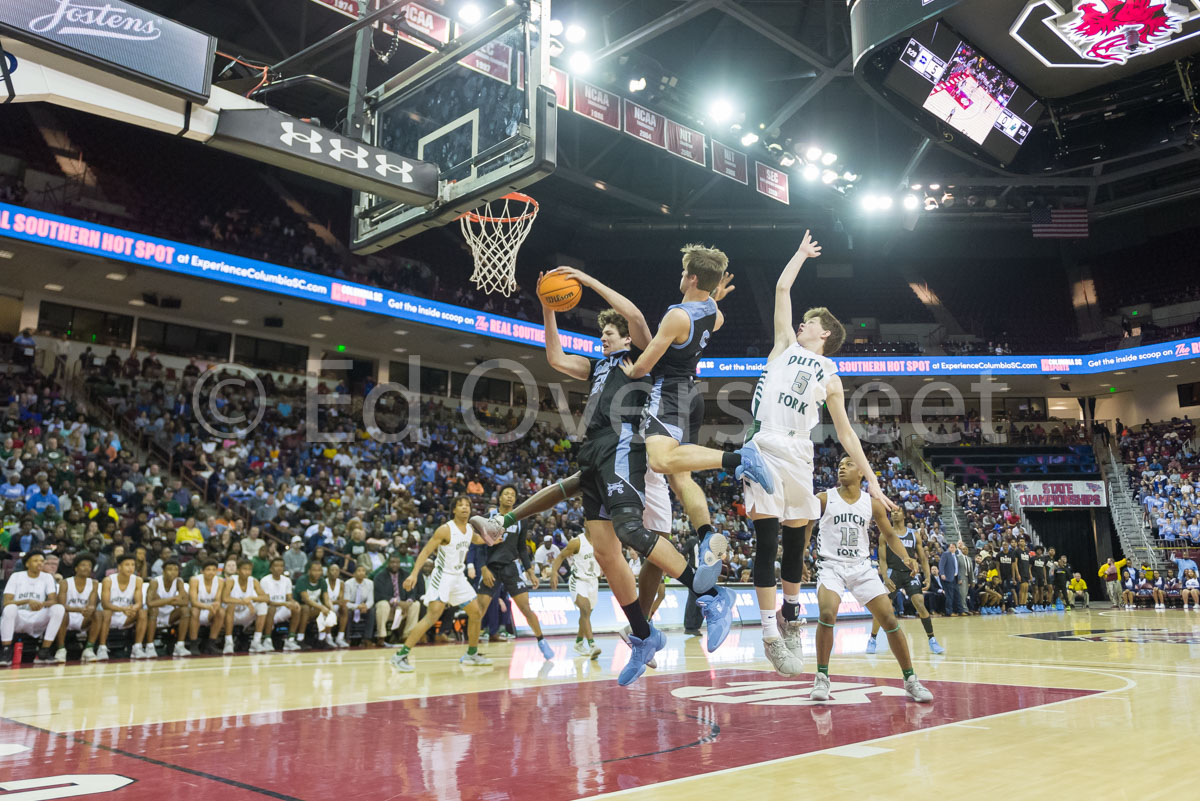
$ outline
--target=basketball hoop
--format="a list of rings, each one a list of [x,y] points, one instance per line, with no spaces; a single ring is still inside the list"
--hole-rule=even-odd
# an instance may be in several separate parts
[[[459,218],[463,236],[472,249],[475,265],[471,280],[478,288],[488,293],[499,292],[507,296],[517,289],[515,270],[518,251],[530,230],[539,208],[538,203],[533,198],[515,191],[485,205],[481,209],[465,213]]]

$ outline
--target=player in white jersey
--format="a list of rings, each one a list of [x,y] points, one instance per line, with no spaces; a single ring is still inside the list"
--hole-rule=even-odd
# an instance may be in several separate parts
[[[172,558],[163,564],[163,574],[144,583],[144,593],[147,612],[147,622],[144,644],[140,649],[135,645],[132,658],[154,658],[158,656],[154,646],[154,641],[157,630],[177,627],[177,637],[172,656],[186,657],[191,655],[184,642],[187,636],[190,613],[188,590],[179,575],[181,566]]]
[[[189,583],[189,601],[192,610],[187,647],[191,654],[216,654],[220,652],[216,643],[223,625],[224,610],[220,601],[224,581],[218,574],[218,565],[214,560],[208,559],[202,563],[202,574],[192,576]],[[209,637],[201,648],[198,644],[199,631],[202,626],[209,626]]]
[[[422,602],[428,607],[426,613],[410,633],[404,644],[392,658],[392,667],[401,672],[412,672],[414,668],[410,659],[411,650],[441,617],[446,605],[462,606],[468,617],[468,651],[459,661],[465,665],[491,665],[491,660],[477,652],[482,612],[476,600],[476,592],[467,579],[465,573],[467,550],[471,544],[481,544],[485,541],[478,534],[473,534],[468,522],[471,515],[471,502],[468,496],[457,496],[451,506],[453,513],[452,519],[438,528],[420,553],[403,585],[406,592],[413,589],[425,563],[436,549],[438,553],[434,568],[426,583],[427,590]]]
[[[86,648],[93,649],[97,637],[101,618],[96,612],[98,601],[99,583],[91,576],[96,558],[89,553],[81,553],[76,557],[73,577],[61,580],[59,588],[59,596],[63,601],[66,613],[64,624],[60,626],[56,640],[55,662],[64,664],[67,660],[67,651],[65,647],[65,639],[68,632],[76,631],[85,633]]]
[[[820,520],[817,547],[819,623],[816,637],[817,671],[809,698],[814,701],[830,701],[828,664],[834,641],[833,629],[843,593],[848,592],[873,615],[888,636],[889,645],[903,672],[905,691],[911,699],[921,702],[932,702],[933,696],[915,677],[906,637],[901,632],[885,586],[870,560],[870,522],[874,520],[882,538],[911,572],[917,572],[918,566],[891,527],[887,509],[882,502],[862,491],[863,473],[848,455],[839,462],[838,485],[834,490],[818,494]],[[803,542],[806,551],[811,524]]]
[[[222,602],[225,609],[224,622],[225,641],[222,653],[227,656],[235,653],[233,630],[234,625],[247,627],[253,624],[254,628],[251,651],[256,652],[260,650],[266,615],[265,605],[267,598],[261,589],[259,583],[252,575],[253,564],[247,559],[242,559],[237,562],[237,574],[225,581],[222,594]]]
[[[558,590],[558,572],[563,560],[570,558],[571,573],[568,586],[574,602],[579,610],[579,621],[575,649],[579,655],[596,659],[601,653],[601,649],[595,644],[590,616],[598,601],[598,584],[601,573],[590,541],[585,534],[574,538],[556,556],[551,566],[551,590]]]
[[[44,558],[42,553],[32,552],[25,557],[25,570],[12,573],[4,587],[3,611],[0,615],[0,666],[11,665],[13,638],[17,633],[39,637],[42,641],[36,657],[37,664],[54,663],[52,647],[65,613],[65,608],[58,600],[58,586],[53,576],[41,570]]]
[[[265,628],[268,634],[256,650],[252,644],[251,651],[263,653],[275,651],[269,633],[278,624],[289,620],[289,634],[283,645],[283,651],[299,651],[303,649],[297,640],[300,615],[300,606],[293,596],[294,587],[290,578],[285,575],[285,563],[281,557],[274,557],[269,564],[270,574],[259,581],[260,587],[266,597],[265,607],[262,611],[266,618]]]
[[[141,644],[147,622],[142,592],[142,579],[135,574],[136,559],[133,553],[126,553],[117,560],[117,572],[105,578],[101,583],[100,597],[101,603],[101,622],[94,659],[101,661],[108,659],[107,639],[112,630],[134,629],[134,646]],[[91,661],[86,650],[83,656],[84,661]]]

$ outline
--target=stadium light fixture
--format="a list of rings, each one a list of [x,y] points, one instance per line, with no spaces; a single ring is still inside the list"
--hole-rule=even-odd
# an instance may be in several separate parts
[[[879,198],[873,194],[866,194],[861,201],[862,208],[868,212],[873,212],[879,208]]]
[[[921,183],[913,183],[910,188],[913,192],[921,191],[923,187]]]
[[[561,20],[556,19],[552,19],[548,26],[548,33],[552,36],[562,36],[564,31],[564,26]]]
[[[732,118],[733,114],[733,106],[726,100],[722,98],[713,101],[709,107],[709,116],[713,122],[720,123],[726,122]]]
[[[797,159],[795,155],[789,152],[784,152],[780,157],[780,165],[785,168],[793,166],[796,163]]]
[[[941,205],[948,208],[954,206],[956,202],[956,197],[947,191],[943,196],[941,200]]]
[[[842,179],[845,181],[851,183],[857,182],[859,180],[860,176],[848,170],[842,174]]]
[[[644,76],[639,78],[630,80],[629,85],[629,91],[632,93],[636,93],[645,90],[647,82]]]
[[[105,279],[116,281],[123,281],[128,277],[126,273],[118,272],[110,272],[105,275]]]
[[[751,131],[742,136],[740,140],[743,147],[749,147],[758,142],[759,140],[759,136]]]
[[[591,70],[592,64],[590,56],[586,53],[580,51],[572,54],[569,59],[568,64],[572,73],[581,75],[586,74]]]
[[[878,198],[878,208],[881,210],[886,211],[891,209],[893,205],[893,198],[887,195],[883,195]]]
[[[818,166],[814,164],[809,164],[804,167],[802,174],[803,178],[808,181],[815,181],[820,175],[820,170]]]
[[[825,152],[821,158],[821,162],[826,166],[832,166],[838,159],[838,155],[833,152]]]
[[[805,156],[806,160],[813,162],[820,160],[823,154],[821,148],[814,146],[810,146],[806,151]]]
[[[586,38],[586,30],[583,26],[576,24],[569,24],[565,30],[565,37],[568,42],[574,44],[582,43]]]
[[[903,205],[906,210],[916,210],[920,204],[920,200],[915,195],[909,194],[904,197],[903,201]]]
[[[830,169],[825,169],[821,175],[821,181],[825,184],[831,184],[837,180],[838,176],[837,172]]]
[[[248,325],[249,320],[242,318],[237,318],[232,320],[232,324],[241,326]]]
[[[482,19],[483,15],[482,11],[479,6],[474,3],[466,3],[459,9],[458,16],[460,21],[464,24],[469,25],[473,25],[477,23]]]
[[[939,207],[939,201],[934,197],[930,196],[925,198],[924,207],[927,212],[931,212],[937,210]]]
[[[64,286],[60,284],[54,283],[46,283],[43,288],[49,291],[55,292],[59,292],[63,290]]]
[[[930,190],[935,192],[941,190],[941,185],[936,183],[932,183],[928,186]]]

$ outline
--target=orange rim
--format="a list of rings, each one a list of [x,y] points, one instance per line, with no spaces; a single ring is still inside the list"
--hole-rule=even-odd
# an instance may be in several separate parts
[[[524,202],[532,208],[522,215],[507,217],[496,217],[472,211],[461,214],[460,219],[464,218],[472,222],[501,223],[514,223],[529,219],[535,216],[539,210],[539,206],[536,200],[529,196],[519,192],[513,192],[503,196],[500,200],[507,200]]]

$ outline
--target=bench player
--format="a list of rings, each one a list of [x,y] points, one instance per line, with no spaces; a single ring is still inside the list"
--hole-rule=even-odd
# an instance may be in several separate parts
[[[649,341],[649,331],[640,312],[625,298],[589,278],[589,284],[614,306],[599,316],[603,358],[593,362],[582,356],[566,354],[561,348],[554,310],[543,307],[547,358],[553,368],[576,379],[592,381],[584,413],[585,439],[578,453],[586,531],[612,591],[630,623],[632,654],[617,680],[624,687],[640,677],[656,652],[665,646],[665,636],[651,625],[643,609],[635,578],[621,551],[624,544],[696,592],[709,626],[708,650],[715,650],[727,635],[732,622],[733,595],[725,588],[715,589],[726,540],[710,532],[701,548],[701,557],[694,569],[672,544],[647,530],[643,523],[646,456],[645,446],[635,434],[645,408],[646,381],[630,378],[621,364],[637,354],[635,343]]]
[[[434,568],[427,582],[427,590],[422,602],[428,607],[426,613],[412,630],[404,643],[392,658],[391,666],[400,672],[411,672],[415,670],[410,659],[411,650],[441,617],[446,605],[462,606],[468,617],[468,651],[460,659],[461,664],[471,666],[486,666],[492,664],[491,660],[478,652],[478,642],[483,611],[478,604],[476,591],[467,579],[465,573],[467,551],[470,545],[483,543],[482,537],[473,534],[468,522],[471,515],[471,502],[468,496],[457,496],[451,504],[453,517],[438,528],[419,554],[410,574],[402,584],[406,592],[413,589],[425,563],[436,549],[437,556]]]
[[[224,639],[223,655],[231,655],[235,653],[235,643],[233,635],[233,626],[239,625],[245,628],[253,624],[254,629],[250,651],[255,653],[260,652],[267,609],[266,602],[268,598],[252,575],[252,562],[247,559],[242,559],[237,562],[237,573],[225,581],[222,596],[222,602],[225,610]]]
[[[816,638],[817,668],[810,699],[814,701],[830,701],[828,664],[834,641],[833,629],[843,592],[849,591],[856,600],[871,612],[887,634],[891,650],[903,672],[905,693],[917,702],[932,702],[933,696],[915,677],[906,637],[900,630],[884,584],[870,562],[869,523],[873,519],[879,528],[881,540],[902,557],[909,571],[916,572],[917,566],[892,530],[885,505],[861,490],[863,475],[855,460],[847,455],[838,464],[838,485],[834,490],[817,494],[820,516],[817,547],[818,567],[818,601],[820,613]]]
[[[4,587],[3,611],[0,615],[0,666],[9,666],[13,658],[13,639],[16,634],[26,634],[40,638],[41,643],[35,661],[39,664],[49,664],[55,662],[52,647],[65,614],[65,608],[58,600],[59,588],[52,574],[41,571],[45,558],[40,552],[30,552],[24,559],[25,570],[12,573]]]
[[[223,623],[224,609],[220,602],[224,580],[218,574],[218,564],[213,560],[207,559],[202,563],[201,574],[191,576],[189,584],[189,601],[192,612],[190,616],[189,636],[187,646],[190,654],[214,654],[219,653],[217,642]],[[209,637],[201,648],[198,644],[199,629],[203,626],[209,626]]]
[[[553,660],[553,651],[544,638],[538,617],[530,607],[528,595],[529,590],[537,588],[539,582],[528,551],[523,522],[517,521],[500,531],[498,541],[487,549],[486,563],[481,570],[477,601],[481,610],[486,611],[491,603],[498,582],[506,589],[512,601],[525,617],[536,638],[538,648],[546,660]],[[516,503],[517,493],[515,486],[505,485],[499,492],[497,514],[502,516],[510,512]]]
[[[579,610],[579,623],[575,646],[576,654],[594,659],[600,656],[601,650],[595,643],[590,619],[591,613],[598,601],[598,580],[600,576],[600,569],[595,557],[594,550],[586,535],[581,535],[574,538],[561,550],[552,563],[550,585],[552,590],[558,590],[558,570],[565,559],[570,558],[571,573],[568,586],[574,602]],[[652,618],[652,613],[647,613],[647,618]]]
[[[172,656],[186,657],[191,655],[184,642],[187,637],[190,611],[187,587],[180,577],[180,564],[172,558],[163,564],[163,574],[144,583],[145,603],[148,621],[142,649],[142,658],[156,658],[157,654],[153,644],[157,630],[176,626],[178,635]]]
[[[907,555],[916,554],[925,582],[920,581],[899,553],[888,547],[888,538],[881,537],[878,545],[879,555],[879,573],[893,600],[899,589],[903,589],[909,597],[925,631],[931,652],[935,654],[945,654],[945,649],[937,642],[933,629],[932,618],[925,606],[923,593],[928,587],[928,578],[931,574],[928,558],[922,541],[913,529],[905,525],[903,510],[898,509],[891,511],[890,520],[893,532],[904,531],[897,536]],[[877,646],[877,636],[880,626],[878,620],[873,620],[865,653],[875,654]]]
[[[65,639],[68,632],[73,631],[85,633],[85,648],[93,648],[98,634],[100,617],[96,612],[98,601],[98,582],[91,577],[96,557],[86,552],[76,556],[74,576],[61,580],[59,590],[59,597],[63,599],[65,610],[65,618],[56,638],[55,662],[64,664],[67,660],[67,651],[65,647]]]
[[[290,578],[285,575],[285,561],[280,557],[274,557],[269,564],[270,573],[259,580],[259,585],[266,598],[265,610],[266,622],[264,626],[265,636],[257,648],[252,644],[251,653],[266,653],[274,651],[271,633],[276,625],[289,621],[289,633],[282,646],[283,651],[293,652],[303,650],[298,641],[298,626],[301,612],[299,604],[293,597],[294,586]]]

